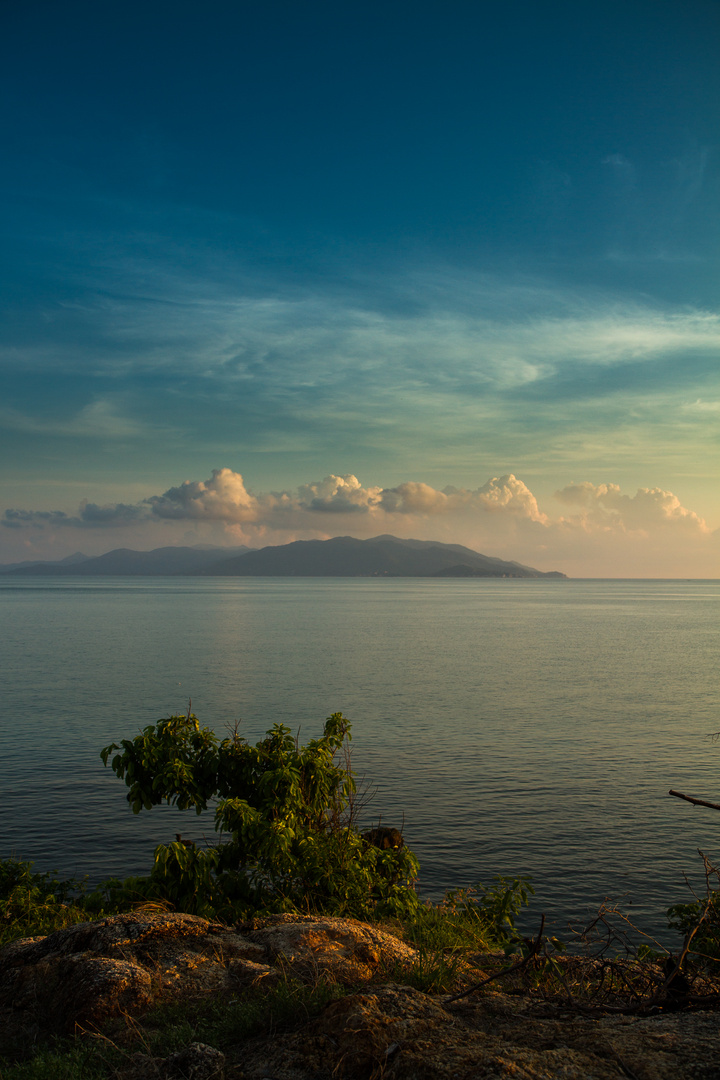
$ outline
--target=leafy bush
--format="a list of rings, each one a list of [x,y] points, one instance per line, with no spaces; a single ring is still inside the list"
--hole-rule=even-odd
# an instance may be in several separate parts
[[[709,890],[706,899],[689,903],[672,905],[667,911],[669,928],[680,931],[685,938],[693,934],[688,954],[692,961],[703,967],[709,967],[717,970],[720,965],[720,890]]]
[[[54,873],[33,873],[32,864],[13,859],[0,861],[0,945],[20,936],[47,934],[70,925],[86,917],[82,907],[85,881],[78,879],[59,880]]]
[[[514,947],[522,940],[515,926],[515,918],[534,892],[529,877],[511,879],[496,877],[492,886],[479,885],[471,888],[447,891],[440,904],[427,903],[419,909],[416,916],[405,928],[407,938],[421,950],[431,953],[439,951],[464,951],[470,948],[478,951]]]
[[[322,737],[301,748],[287,727],[277,724],[253,747],[236,732],[220,741],[210,728],[201,728],[196,716],[171,716],[145,728],[136,738],[106,747],[100,756],[107,763],[129,788],[128,800],[135,813],[164,802],[201,813],[215,800],[215,829],[229,838],[205,849],[179,840],[157,848],[151,878],[133,882],[132,887],[147,898],[164,898],[180,909],[205,916],[235,917],[250,910],[315,911],[361,917],[373,915],[405,917],[417,909],[418,901],[412,885],[418,871],[418,861],[406,847],[381,850],[365,841],[352,824],[352,810],[356,789],[347,751],[351,725],[339,712],[326,719]],[[116,893],[130,883],[107,883]]]
[[[475,887],[447,892],[442,905],[443,911],[461,921],[476,925],[487,940],[500,947],[511,946],[521,938],[515,927],[515,919],[523,907],[528,905],[530,896],[535,894],[530,877],[509,879],[495,876],[493,886],[486,886],[479,884]]]

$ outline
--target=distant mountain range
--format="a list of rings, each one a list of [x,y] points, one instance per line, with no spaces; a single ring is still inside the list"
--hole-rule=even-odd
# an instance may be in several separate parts
[[[179,547],[168,546],[148,551],[137,551],[130,549],[116,549],[98,557],[90,557],[77,553],[59,562],[28,562],[9,567],[0,566],[0,573],[9,573],[15,576],[27,575],[60,576],[187,576],[205,573],[213,563],[253,550],[245,546],[230,548]]]
[[[46,576],[286,576],[309,577],[427,577],[461,578],[466,577],[552,578],[562,579],[567,576],[559,571],[544,572],[517,563],[486,556],[463,546],[432,541],[409,540],[384,535],[362,541],[351,537],[295,542],[256,550],[245,547],[231,548],[164,547],[147,552],[119,548],[98,557],[88,557],[78,553],[58,562],[35,562],[0,566],[0,573],[15,576],[39,575]]]

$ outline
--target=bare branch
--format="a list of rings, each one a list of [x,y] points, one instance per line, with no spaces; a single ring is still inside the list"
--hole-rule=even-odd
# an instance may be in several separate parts
[[[541,950],[543,943],[543,933],[545,922],[545,914],[541,918],[540,928],[534,941],[530,942],[528,951],[521,961],[499,971],[466,989],[444,1000],[445,1005],[465,997],[476,991],[496,979],[525,968],[533,958],[537,956]]]
[[[720,811],[720,804],[717,804],[692,797],[671,789],[669,792],[670,795],[687,801],[695,805],[699,805]]]

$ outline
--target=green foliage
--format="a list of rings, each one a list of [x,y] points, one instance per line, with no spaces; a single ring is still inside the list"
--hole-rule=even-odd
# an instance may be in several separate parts
[[[514,878],[494,877],[494,886],[486,887],[479,884],[475,887],[447,892],[442,905],[443,910],[457,921],[475,926],[489,943],[496,947],[512,947],[522,940],[515,927],[515,919],[523,907],[528,905],[530,896],[535,894],[529,877]]]
[[[250,910],[303,910],[364,917],[376,915],[409,916],[419,904],[411,885],[418,873],[418,862],[407,848],[381,850],[367,843],[352,825],[352,805],[356,790],[347,750],[351,725],[339,712],[326,719],[322,737],[300,747],[287,727],[277,724],[253,747],[236,732],[222,740],[191,715],[170,717],[147,727],[134,739],[106,747],[100,756],[129,787],[128,800],[135,813],[165,802],[202,813],[212,800],[215,805],[215,827],[224,837],[216,846],[204,849],[178,841],[157,848],[154,868],[146,884],[133,883],[149,899],[166,899],[179,909],[201,915],[232,918]],[[118,900],[117,882],[109,887]]]
[[[160,1056],[166,1056],[196,1041],[224,1049],[250,1037],[294,1027],[315,1015],[346,992],[339,984],[323,981],[307,985],[285,975],[275,985],[230,996],[210,995],[202,999],[184,1000],[166,1003],[143,1017],[143,1043],[148,1052]]]
[[[73,924],[87,917],[83,904],[85,881],[78,879],[59,880],[55,873],[33,873],[32,864],[11,859],[0,862],[0,945],[21,936],[44,935]]]
[[[458,979],[467,966],[462,950],[446,949],[427,949],[421,945],[418,949],[417,960],[410,966],[398,965],[392,973],[393,981],[404,985],[408,985],[425,993],[432,994],[439,994],[447,992],[456,986]]]
[[[669,928],[680,931],[685,938],[697,928],[690,945],[689,956],[699,964],[716,970],[720,965],[720,890],[709,890],[707,898],[690,903],[672,905],[667,911]]]
[[[3,1080],[107,1080],[109,1073],[103,1058],[96,1052],[94,1047],[67,1040],[50,1049],[44,1048],[39,1049],[30,1060],[9,1064],[2,1067],[0,1074]]]
[[[409,969],[396,972],[396,978],[428,993],[439,993],[451,989],[466,968],[468,955],[502,948],[520,952],[525,944],[515,927],[515,917],[528,902],[533,891],[529,878],[506,879],[497,877],[493,886],[448,891],[440,904],[425,904],[402,926],[403,936],[418,949],[418,962]]]

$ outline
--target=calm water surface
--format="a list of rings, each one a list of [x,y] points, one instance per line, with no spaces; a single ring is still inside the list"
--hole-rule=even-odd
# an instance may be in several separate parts
[[[125,788],[99,761],[100,748],[187,706],[220,734],[239,719],[245,736],[255,741],[275,720],[301,730],[301,739],[317,736],[328,713],[340,710],[353,720],[354,764],[377,792],[367,813],[403,828],[421,863],[421,892],[437,898],[447,889],[506,875],[532,874],[536,890],[531,921],[544,910],[560,933],[570,919],[580,923],[607,895],[618,899],[643,927],[662,934],[667,904],[689,897],[682,875],[702,884],[697,848],[720,862],[720,815],[667,797],[669,787],[720,802],[720,747],[706,737],[719,729],[720,582],[301,579],[0,579],[1,755],[0,858],[14,853],[41,868],[101,877],[148,872],[154,846],[179,831],[199,838],[213,823],[160,808],[133,818],[124,799]]]

